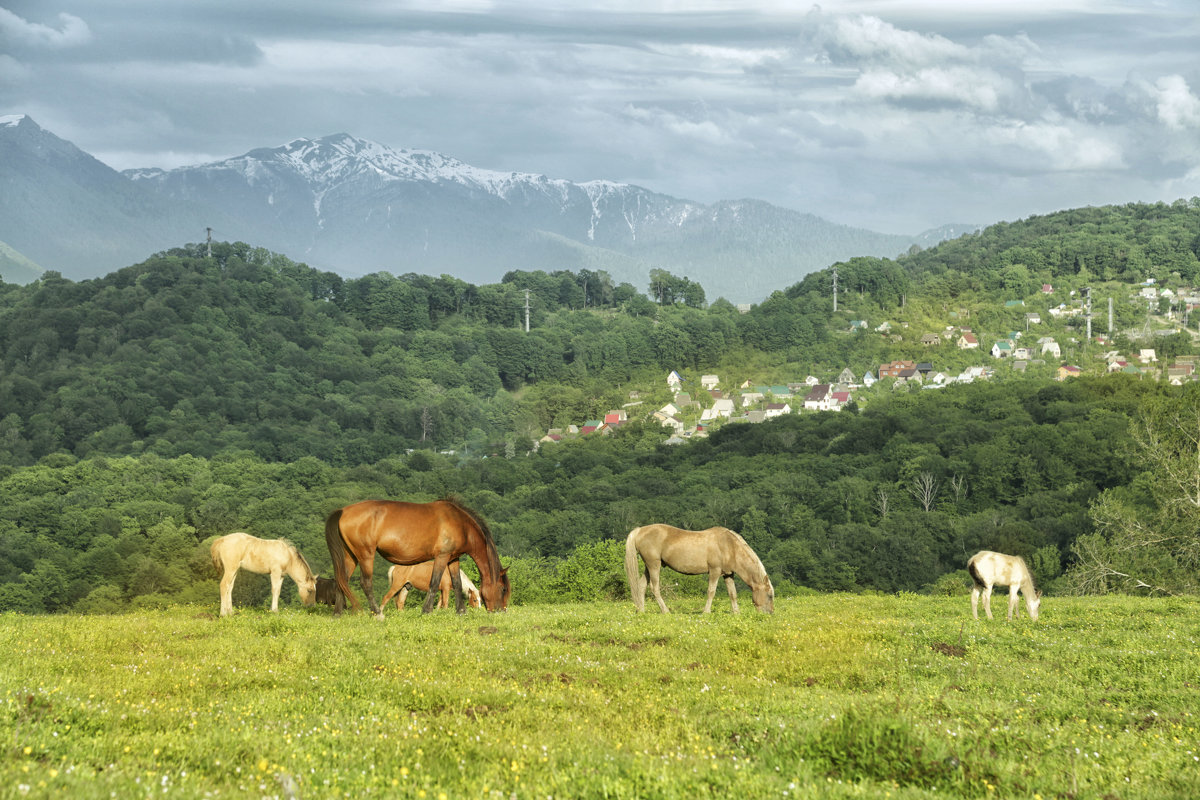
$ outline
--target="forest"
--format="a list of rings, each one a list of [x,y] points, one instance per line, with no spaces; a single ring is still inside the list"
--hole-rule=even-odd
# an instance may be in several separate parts
[[[830,382],[846,366],[859,376],[894,358],[930,358],[914,338],[853,335],[850,319],[901,320],[917,334],[962,313],[977,330],[1016,330],[1022,315],[1004,301],[1036,298],[1045,283],[1065,300],[1084,287],[1100,289],[1145,281],[1187,289],[1200,277],[1200,200],[1073,210],[1002,225],[896,259],[858,258],[806,276],[743,313],[720,297],[710,302],[696,281],[654,269],[645,287],[616,284],[604,272],[509,271],[499,284],[481,286],[412,272],[343,278],[243,243],[180,246],[99,279],[75,283],[50,272],[30,285],[0,285],[0,611],[98,611],[216,597],[205,541],[236,529],[295,541],[319,573],[329,573],[321,526],[328,512],[366,496],[424,500],[454,494],[489,520],[513,579],[515,603],[624,594],[609,565],[629,529],[656,520],[696,529],[720,524],[739,531],[761,556],[780,591],[959,591],[966,557],[983,548],[1021,554],[1048,591],[1194,592],[1198,544],[1186,470],[1200,431],[1196,389],[1092,368],[1094,345],[1084,339],[1072,353],[1086,374],[1066,384],[1052,380],[1052,366],[935,392],[881,384],[846,411],[796,414],[758,425],[729,425],[675,447],[647,414],[670,399],[665,373],[773,383],[813,375]],[[642,412],[614,433],[536,446],[545,430],[600,416],[633,401]],[[1141,343],[1168,355],[1192,353],[1190,336],[1172,335]],[[1147,310],[1118,303],[1118,329],[1135,328]],[[966,365],[970,355],[942,350],[936,356],[948,370]],[[830,271],[836,268],[842,293],[834,313]],[[1078,322],[1067,321],[1058,335],[1080,337]],[[244,596],[261,595],[262,583],[246,582]],[[1105,347],[1135,347],[1119,333]]]

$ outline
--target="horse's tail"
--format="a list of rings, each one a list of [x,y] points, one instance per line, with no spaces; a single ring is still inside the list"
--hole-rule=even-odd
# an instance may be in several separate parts
[[[976,562],[977,556],[973,556],[968,562],[968,570],[976,587],[982,588],[986,588],[986,583],[980,576]]]
[[[359,603],[350,590],[349,579],[345,564],[346,556],[346,548],[340,532],[340,520],[344,509],[338,509],[327,517],[325,527],[325,535],[328,549],[330,553],[335,579],[339,589],[344,596],[348,598],[355,609],[359,609]]]
[[[642,574],[638,563],[637,536],[641,529],[640,527],[630,532],[626,540],[625,553],[625,569],[633,600],[636,604],[639,598],[644,597],[643,590],[643,583],[646,579]]]

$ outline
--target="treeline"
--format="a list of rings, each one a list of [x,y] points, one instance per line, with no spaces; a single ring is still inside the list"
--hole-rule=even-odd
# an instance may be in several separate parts
[[[498,286],[475,286],[453,278],[379,274],[348,281],[244,244],[218,244],[210,259],[198,246],[165,253],[101,279],[73,283],[51,272],[31,286],[0,285],[0,441],[5,444],[0,463],[29,464],[50,453],[68,452],[78,456],[140,454],[213,456],[227,450],[251,450],[266,460],[291,461],[309,454],[336,464],[369,463],[411,448],[466,448],[478,454],[515,439],[520,450],[556,422],[594,418],[623,400],[617,387],[638,375],[656,374],[718,360],[739,347],[735,310],[727,305],[702,310],[681,304],[658,306],[627,284],[613,286],[604,273],[510,272]]]
[[[693,529],[721,524],[739,531],[762,557],[782,594],[800,589],[906,591],[962,590],[965,558],[983,547],[1027,556],[1043,586],[1049,586],[1070,565],[1073,542],[1092,531],[1087,508],[1103,491],[1136,485],[1139,472],[1130,459],[1130,417],[1140,405],[1178,390],[1119,377],[1049,385],[1024,380],[972,385],[952,391],[899,394],[862,412],[785,417],[760,425],[732,425],[686,447],[668,447],[633,425],[612,435],[547,446],[535,453],[495,458],[465,458],[422,451],[347,468],[307,456],[284,464],[233,451],[213,458],[49,456],[34,466],[10,470],[0,485],[0,608],[26,611],[97,611],[185,600],[216,603],[215,575],[208,560],[207,540],[234,530],[294,540],[319,573],[330,573],[322,523],[329,511],[369,496],[424,500],[455,494],[487,518],[513,577],[515,603],[624,594],[619,542],[636,526],[662,520]],[[240,603],[263,599],[267,581],[241,578]]]

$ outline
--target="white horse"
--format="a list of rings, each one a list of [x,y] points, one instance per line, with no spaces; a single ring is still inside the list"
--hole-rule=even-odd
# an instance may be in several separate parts
[[[968,561],[967,567],[974,581],[971,596],[973,618],[978,619],[978,601],[981,594],[987,618],[992,619],[990,601],[994,585],[1009,586],[1008,620],[1011,621],[1018,610],[1018,592],[1023,593],[1030,618],[1034,621],[1038,620],[1041,592],[1035,589],[1032,576],[1023,558],[990,551],[980,551]]]
[[[307,606],[315,603],[316,589],[316,580],[307,562],[292,543],[285,539],[263,540],[243,532],[237,532],[215,539],[211,547],[211,555],[214,566],[221,575],[220,586],[220,616],[226,616],[232,613],[232,591],[238,570],[242,569],[261,574],[270,574],[272,593],[271,611],[276,613],[284,574],[290,576],[296,584],[302,601]]]

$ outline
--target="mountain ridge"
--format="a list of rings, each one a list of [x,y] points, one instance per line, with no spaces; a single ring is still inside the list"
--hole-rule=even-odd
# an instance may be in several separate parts
[[[875,233],[750,199],[701,204],[607,179],[578,183],[539,174],[482,169],[434,151],[394,148],[344,133],[256,149],[228,159],[172,169],[142,168],[117,172],[22,116],[7,127],[24,128],[16,138],[0,125],[0,178],[20,184],[42,212],[42,219],[23,219],[13,202],[1,207],[11,223],[0,227],[0,238],[38,263],[72,277],[94,277],[155,252],[196,238],[207,227],[220,238],[250,242],[350,277],[376,272],[448,274],[476,283],[494,282],[511,269],[604,269],[616,280],[645,286],[650,269],[663,268],[701,283],[712,300],[757,301],[828,265],[858,255],[895,256],[916,245],[929,247],[930,238]],[[49,243],[47,217],[58,216],[57,246]]]

